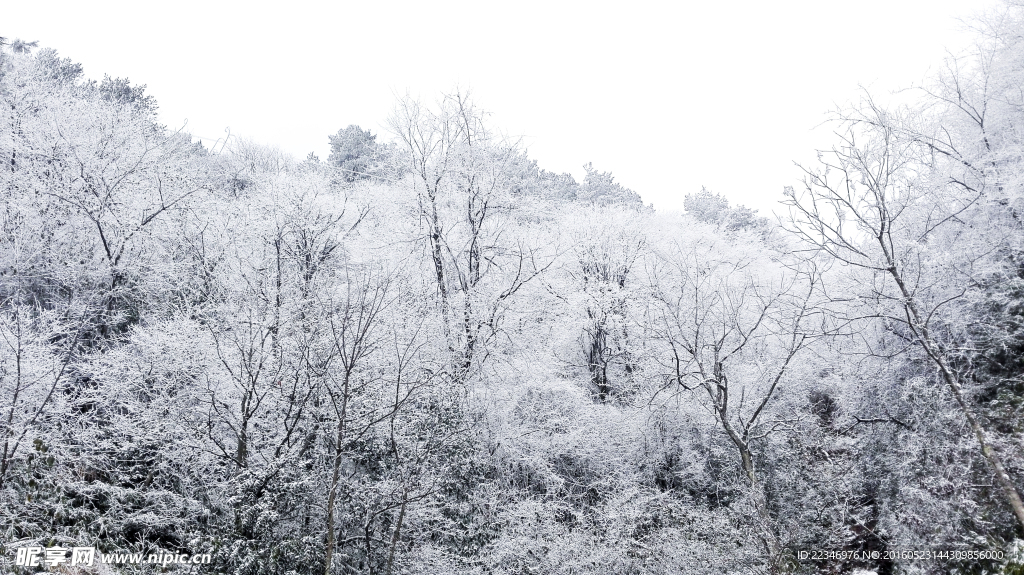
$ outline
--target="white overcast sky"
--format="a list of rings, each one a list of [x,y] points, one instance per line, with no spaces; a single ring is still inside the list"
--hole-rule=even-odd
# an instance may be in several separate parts
[[[800,174],[792,162],[813,160],[815,147],[828,144],[826,129],[812,130],[834,106],[857,98],[859,84],[879,94],[915,84],[940,65],[946,50],[960,51],[971,41],[957,19],[996,2],[935,0],[624,2],[349,2],[181,1],[177,2],[41,1],[8,2],[0,17],[0,36],[36,40],[83,64],[88,77],[127,77],[157,98],[163,123],[177,128],[188,118],[188,131],[212,141],[226,132],[275,145],[301,159],[312,151],[325,160],[329,149],[327,136],[353,123],[389,139],[383,127],[397,94],[411,92],[429,100],[458,86],[470,89],[478,105],[491,112],[494,125],[513,135],[520,135],[540,167],[582,178],[583,164],[589,161],[660,209],[681,209],[683,196],[704,186],[767,213]]]

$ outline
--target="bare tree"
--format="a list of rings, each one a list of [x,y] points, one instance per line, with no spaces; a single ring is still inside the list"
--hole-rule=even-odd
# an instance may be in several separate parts
[[[330,574],[336,545],[335,522],[336,504],[343,463],[348,452],[348,445],[354,437],[359,437],[367,433],[371,427],[385,421],[400,408],[411,392],[407,389],[404,397],[396,400],[390,409],[369,412],[364,404],[359,406],[363,412],[361,416],[353,416],[351,406],[381,380],[380,371],[367,364],[385,343],[381,332],[385,327],[380,316],[391,303],[388,277],[375,278],[371,273],[364,276],[349,277],[345,283],[344,294],[339,301],[327,306],[327,318],[330,328],[333,363],[324,370],[327,380],[324,387],[335,419],[335,435],[333,442],[331,477],[327,500],[325,574]]]
[[[512,185],[528,166],[517,144],[497,136],[485,125],[483,113],[475,107],[468,94],[458,92],[443,96],[436,111],[409,97],[400,100],[389,121],[391,130],[399,137],[411,166],[421,220],[426,228],[426,238],[437,291],[444,333],[453,359],[452,374],[455,380],[463,380],[471,369],[483,343],[493,337],[508,301],[529,281],[550,265],[538,260],[539,250],[527,247],[524,242],[507,238],[509,217],[513,208]]]
[[[794,361],[809,345],[829,332],[821,307],[820,273],[813,262],[792,261],[787,266],[780,256],[770,257],[765,249],[750,245],[725,249],[709,237],[689,243],[678,241],[659,253],[651,269],[651,284],[654,295],[652,335],[665,346],[659,362],[668,371],[665,389],[703,392],[705,404],[737,451],[741,469],[749,484],[765,546],[775,566],[781,551],[764,497],[764,487],[757,471],[755,443],[795,423],[791,416],[773,410],[773,403],[793,378]]]
[[[634,209],[597,208],[592,211],[592,217],[574,222],[572,235],[574,262],[569,268],[570,290],[583,297],[582,307],[586,315],[581,336],[585,364],[597,399],[602,403],[611,399],[613,393],[622,390],[632,379],[637,363],[630,350],[628,311],[636,289],[640,289],[635,268],[647,249],[647,239]]]
[[[767,409],[782,383],[794,358],[815,339],[824,335],[823,316],[817,308],[819,296],[819,273],[811,266],[801,270],[768,271],[750,256],[730,257],[725,254],[715,254],[712,246],[699,243],[692,246],[677,246],[675,253],[662,253],[664,267],[655,268],[653,280],[657,305],[655,334],[667,346],[668,356],[662,363],[669,368],[669,384],[688,390],[703,390],[717,419],[738,451],[743,471],[752,486],[758,485],[751,442],[766,436],[783,424],[781,420],[763,421]]]
[[[999,245],[988,233],[968,223],[988,193],[983,177],[969,180],[936,160],[936,141],[923,142],[900,118],[869,101],[864,108],[841,116],[840,145],[820,155],[820,167],[807,169],[802,191],[787,189],[789,213],[788,228],[803,241],[846,265],[867,272],[855,296],[869,309],[862,313],[905,327],[908,336],[934,366],[968,422],[1004,496],[1020,524],[1024,528],[1024,503],[965,393],[961,377],[951,366],[949,351],[933,333],[934,322],[966,294],[967,288]]]
[[[0,385],[4,401],[0,431],[3,443],[0,459],[0,487],[4,486],[8,473],[14,465],[26,436],[31,432],[39,432],[38,426],[55,397],[61,384],[65,382],[72,363],[77,357],[77,347],[82,328],[63,320],[52,313],[44,313],[16,301],[0,302]]]

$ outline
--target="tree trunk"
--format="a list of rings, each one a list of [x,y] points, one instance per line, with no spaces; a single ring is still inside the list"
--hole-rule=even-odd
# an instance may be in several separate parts
[[[329,494],[327,510],[326,527],[327,532],[326,542],[324,574],[329,575],[331,570],[335,545],[335,510],[337,494],[337,487],[340,480],[340,472],[342,452],[341,447],[344,433],[343,422],[339,422],[338,432],[336,440],[335,455],[333,466],[333,473],[331,487]]]
[[[408,490],[403,490],[403,498],[396,524],[392,537],[390,549],[385,572],[390,575],[392,571],[393,561],[397,545],[400,539],[400,532],[403,522],[408,499]]]
[[[948,366],[938,346],[931,337],[927,325],[914,299],[896,266],[895,261],[883,241],[879,240],[889,265],[888,271],[895,281],[903,298],[903,304],[916,337],[928,356],[937,366],[942,378],[949,388],[967,420],[981,448],[983,455],[995,474],[995,478],[1014,514],[1020,528],[1024,529],[1024,502],[1004,467],[999,455],[991,445],[984,430],[973,411],[964,398],[961,387],[955,375]]]

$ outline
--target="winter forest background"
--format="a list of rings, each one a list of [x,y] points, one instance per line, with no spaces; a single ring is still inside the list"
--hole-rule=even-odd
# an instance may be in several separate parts
[[[95,545],[101,552],[166,550],[214,555],[210,573],[663,574],[686,573],[1021,573],[1024,567],[1008,558],[1024,544],[1024,226],[1024,6],[1011,4],[978,21],[975,50],[948,58],[928,83],[883,106],[870,94],[832,114],[835,142],[781,195],[778,216],[764,217],[707,190],[692,190],[684,214],[660,213],[589,163],[584,181],[543,170],[461,90],[426,101],[398,99],[384,135],[349,126],[330,136],[332,155],[297,161],[269,147],[233,137],[209,147],[157,123],[155,99],[124,79],[87,80],[76,62],[28,42],[8,41],[0,51],[0,568],[14,573],[13,548],[26,545]],[[902,549],[1002,551],[1004,559],[798,560],[799,550],[891,551]]]

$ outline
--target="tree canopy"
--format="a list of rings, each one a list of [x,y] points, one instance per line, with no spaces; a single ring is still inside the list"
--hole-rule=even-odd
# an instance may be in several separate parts
[[[469,94],[455,90],[432,102],[399,98],[380,135],[351,124],[329,136],[330,156],[297,161],[273,147],[233,137],[213,149],[156,121],[156,99],[126,78],[85,79],[82,66],[32,42],[0,40],[0,530],[0,566],[5,573],[34,572],[15,563],[18,548],[95,546],[100,554],[210,553],[210,564],[168,567],[169,572],[325,574],[1019,573],[1024,567],[1024,222],[1021,109],[1024,104],[1024,8],[1014,2],[978,23],[975,51],[953,57],[901,106],[884,107],[870,93],[833,113],[834,145],[779,194],[780,211],[770,219],[705,188],[685,192],[685,214],[662,213],[588,162],[583,181],[542,169],[516,139],[504,136]],[[115,573],[145,573],[146,564],[108,564]]]

